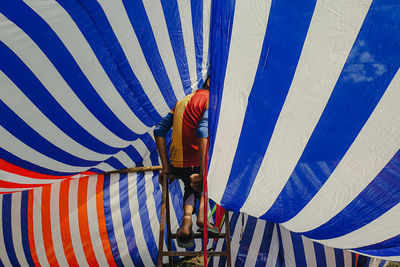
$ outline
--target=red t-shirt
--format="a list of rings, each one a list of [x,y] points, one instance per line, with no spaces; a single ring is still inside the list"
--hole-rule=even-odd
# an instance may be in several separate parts
[[[200,165],[198,153],[198,149],[196,137],[196,130],[204,113],[208,108],[209,91],[204,89],[200,89],[178,101],[171,112],[173,115],[173,124],[171,145],[170,152],[170,156],[171,164],[175,167],[187,167],[198,166]]]

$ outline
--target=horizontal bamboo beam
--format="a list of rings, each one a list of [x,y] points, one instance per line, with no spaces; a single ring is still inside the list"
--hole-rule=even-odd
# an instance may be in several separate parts
[[[117,170],[106,172],[102,174],[122,173],[132,173],[137,172],[154,171],[158,171],[162,170],[162,167],[160,166],[145,166],[143,167],[138,167],[128,168]]]

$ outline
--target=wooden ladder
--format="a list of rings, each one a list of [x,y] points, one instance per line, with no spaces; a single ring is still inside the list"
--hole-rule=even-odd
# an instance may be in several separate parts
[[[162,178],[162,192],[161,209],[160,228],[159,239],[158,262],[157,266],[159,267],[163,266],[162,260],[164,255],[169,257],[169,266],[173,266],[173,256],[199,256],[203,255],[204,251],[171,251],[172,247],[172,239],[176,239],[176,234],[172,234],[171,229],[170,217],[169,198],[169,189],[168,185],[170,179],[180,179],[180,177],[175,175],[165,174]],[[229,213],[225,209],[225,233],[214,234],[209,232],[208,235],[209,238],[225,238],[226,244],[226,251],[207,251],[207,255],[214,256],[225,256],[227,259],[227,266],[230,267],[231,265],[230,242],[230,234]],[[165,225],[165,218],[166,216],[167,232],[167,251],[163,250],[164,239]],[[193,238],[203,238],[203,233],[195,233]]]

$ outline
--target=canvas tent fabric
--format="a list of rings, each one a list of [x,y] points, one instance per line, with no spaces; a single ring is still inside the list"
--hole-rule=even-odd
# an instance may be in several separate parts
[[[0,247],[1,263],[7,266],[37,263],[80,264],[138,265],[154,263],[160,195],[156,173],[100,176],[105,172],[128,167],[159,165],[152,129],[162,116],[166,115],[177,100],[201,86],[211,65],[210,112],[211,156],[209,178],[209,195],[213,200],[236,213],[243,211],[253,216],[263,233],[272,227],[282,234],[266,240],[234,238],[241,224],[232,228],[232,238],[238,241],[235,262],[239,265],[254,262],[266,249],[262,244],[278,248],[281,256],[262,258],[260,265],[294,262],[292,255],[315,262],[330,265],[333,248],[346,259],[350,253],[340,249],[350,249],[362,254],[399,261],[400,134],[399,81],[400,4],[394,0],[310,1],[295,4],[290,1],[158,1],[76,1],[60,1],[0,1],[0,143],[0,182],[1,204]],[[283,227],[317,241],[312,249],[305,243],[283,241]],[[171,197],[175,211],[175,227],[181,219],[179,200],[182,192],[176,183]],[[356,261],[339,260],[347,267]],[[249,232],[254,221],[247,219]],[[295,253],[290,252],[290,242],[295,246]]]

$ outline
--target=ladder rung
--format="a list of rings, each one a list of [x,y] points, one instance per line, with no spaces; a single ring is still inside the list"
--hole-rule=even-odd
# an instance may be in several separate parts
[[[213,234],[209,233],[208,236],[208,238],[216,238],[220,239],[221,238],[225,238],[226,236],[226,234],[225,233]],[[203,234],[201,233],[195,233],[194,236],[194,238],[203,238]],[[173,239],[176,239],[177,235],[178,234],[170,234],[169,237]]]
[[[163,251],[162,254],[164,256],[199,256],[203,255],[204,252],[202,251],[180,251],[182,252],[174,251]],[[207,255],[212,256],[227,256],[227,252],[225,251],[209,251],[208,250]]]

